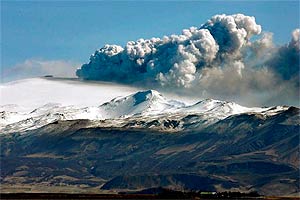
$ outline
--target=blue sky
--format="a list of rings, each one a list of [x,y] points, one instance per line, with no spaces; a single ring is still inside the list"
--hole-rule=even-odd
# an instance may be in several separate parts
[[[1,51],[2,56],[1,65],[2,69],[9,68],[21,63],[29,59],[54,60],[64,60],[76,63],[83,63],[88,62],[90,54],[107,43],[123,45],[129,40],[134,40],[142,38],[160,37],[174,33],[179,34],[182,29],[192,26],[199,26],[204,23],[215,14],[229,14],[240,13],[255,16],[258,24],[262,25],[264,31],[273,32],[275,43],[280,44],[287,43],[291,37],[291,31],[299,26],[299,1],[194,1],[190,2],[170,1],[156,1],[142,2],[138,1],[120,2],[110,2],[106,1],[98,2],[90,2],[79,1],[75,2],[67,1],[57,1],[53,2],[39,1],[34,2],[24,1],[1,1]]]

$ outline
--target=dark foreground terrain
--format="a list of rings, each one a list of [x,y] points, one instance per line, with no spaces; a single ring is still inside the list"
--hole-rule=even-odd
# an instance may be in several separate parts
[[[43,193],[47,192],[62,193],[89,193],[93,194],[106,193],[114,194],[113,198],[117,198],[120,192],[137,191],[147,188],[162,187],[182,191],[207,191],[212,192],[233,191],[246,192],[257,191],[260,195],[273,196],[299,196],[299,108],[291,108],[274,116],[266,117],[259,114],[244,114],[230,117],[204,129],[194,129],[174,133],[140,129],[117,128],[113,129],[90,126],[91,122],[87,120],[58,121],[33,131],[28,131],[24,134],[16,133],[1,136],[1,193]],[[187,116],[185,120],[189,120],[192,124],[195,116]],[[5,194],[2,198],[9,198]]]
[[[245,193],[231,192],[213,193],[215,194],[200,192],[184,192],[174,191],[166,189],[160,189],[160,193],[151,194],[147,194],[136,192],[138,193],[126,194],[77,194],[55,193],[24,193],[2,194],[0,199],[204,199],[202,200],[209,199],[238,199],[251,200],[258,199],[277,200],[281,199],[282,200],[297,200],[300,198],[294,197],[269,197],[261,196],[256,193]]]

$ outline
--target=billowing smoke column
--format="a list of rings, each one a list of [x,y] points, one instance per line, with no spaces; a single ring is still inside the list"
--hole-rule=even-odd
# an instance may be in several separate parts
[[[285,91],[286,87],[289,89],[288,96],[290,103],[298,99],[299,91],[299,28],[292,33],[292,39],[290,43],[281,47],[275,47],[272,41],[272,33],[263,33],[261,37],[255,41],[250,41],[251,36],[261,34],[262,30],[260,25],[256,24],[255,18],[241,14],[235,15],[218,15],[214,16],[199,28],[193,27],[183,30],[181,35],[164,36],[163,38],[141,39],[128,42],[124,48],[117,45],[106,45],[92,55],[88,64],[84,64],[77,72],[77,76],[84,79],[112,81],[130,84],[136,84],[141,82],[145,84],[158,86],[187,94],[199,94],[203,97],[224,98],[234,100],[238,97],[248,99],[247,94],[257,95],[253,98],[263,97],[262,101],[253,103],[264,103],[276,98],[279,103],[284,102],[279,99]],[[269,92],[277,86],[281,88],[277,93]]]

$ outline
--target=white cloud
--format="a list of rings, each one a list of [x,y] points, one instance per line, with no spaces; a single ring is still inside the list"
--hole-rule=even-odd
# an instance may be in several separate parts
[[[69,61],[61,60],[53,60],[33,59],[28,59],[23,62],[7,68],[2,69],[2,80],[3,82],[12,80],[42,76],[47,75],[52,75],[58,77],[76,77],[75,73],[76,69],[80,66],[80,64]]]

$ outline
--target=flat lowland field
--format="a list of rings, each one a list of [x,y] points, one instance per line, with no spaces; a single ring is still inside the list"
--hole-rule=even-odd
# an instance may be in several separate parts
[[[5,193],[0,196],[2,200],[7,199],[45,199],[49,200],[54,199],[205,199],[236,199],[251,200],[255,199],[278,200],[299,200],[300,198],[300,197],[246,197],[242,196],[238,197],[234,196],[230,197],[231,196],[223,197],[205,197],[196,195],[184,194],[185,193],[177,194],[174,193],[170,194],[115,194],[78,194],[56,193]]]

